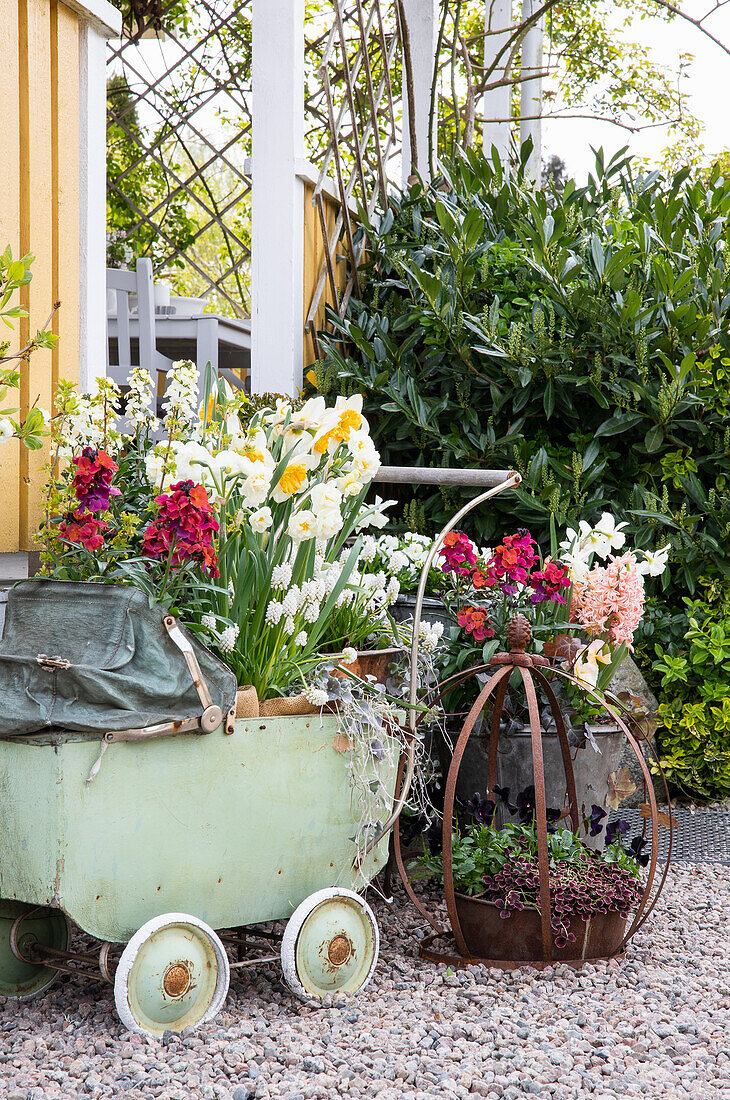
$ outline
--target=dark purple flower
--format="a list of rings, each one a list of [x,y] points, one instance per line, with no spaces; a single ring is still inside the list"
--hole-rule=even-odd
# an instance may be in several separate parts
[[[604,826],[601,824],[602,819],[606,817],[606,811],[596,804],[591,805],[590,824],[590,836],[597,836],[602,830]]]
[[[490,825],[493,821],[495,810],[495,804],[493,800],[483,797],[479,792],[475,792],[471,799],[466,803],[466,811],[473,819],[483,824]]]
[[[502,787],[496,784],[493,789],[495,794],[501,801],[510,814],[515,814],[517,807],[510,802],[510,787]]]
[[[608,846],[620,841],[629,831],[630,827],[628,823],[621,820],[615,820],[607,825],[605,835],[605,845]]]
[[[636,836],[631,842],[629,846],[629,850],[640,866],[644,867],[648,865],[650,856],[648,852],[644,854],[643,850],[646,846],[648,842],[645,836]]]

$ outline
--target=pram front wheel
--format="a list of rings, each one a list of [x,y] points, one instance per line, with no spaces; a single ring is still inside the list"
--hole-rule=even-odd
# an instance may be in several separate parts
[[[213,1019],[221,1009],[228,991],[230,972],[226,951],[217,934],[205,922],[186,914],[168,913],[152,919],[142,926],[127,944],[117,967],[114,986],[116,1009],[121,1020],[130,1031],[159,1037],[167,1030],[178,1032]]]
[[[47,907],[40,907],[13,900],[0,900],[0,995],[19,1000],[30,999],[45,991],[59,977],[59,971],[33,960],[33,952],[36,945],[58,951],[68,951],[70,936],[70,926],[66,915],[60,910]]]
[[[281,943],[281,958],[284,977],[292,992],[303,1000],[319,999],[335,992],[358,992],[370,979],[376,966],[379,949],[379,936],[377,922],[370,906],[355,892],[338,888],[317,891],[302,902],[287,923]]]

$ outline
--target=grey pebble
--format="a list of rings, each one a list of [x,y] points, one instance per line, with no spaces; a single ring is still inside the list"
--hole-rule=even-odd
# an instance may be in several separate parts
[[[423,924],[397,887],[392,908],[373,899],[381,927],[383,951],[372,982],[359,996],[332,994],[324,1005],[298,1003],[269,971],[234,976],[229,998],[218,1018],[197,1030],[164,1033],[161,1042],[126,1033],[117,1019],[109,992],[66,978],[36,1000],[0,1006],[0,1097],[4,1100],[55,1100],[87,1096],[92,1100],[329,1100],[402,1100],[522,1100],[531,1095],[551,1100],[659,1100],[709,1100],[730,1094],[730,1051],[727,1038],[725,959],[730,955],[730,878],[725,867],[675,864],[658,907],[629,946],[625,961],[590,964],[578,972],[559,964],[537,973],[526,967],[507,973],[476,965],[454,973],[418,958],[414,934]],[[78,932],[75,945],[92,947]]]

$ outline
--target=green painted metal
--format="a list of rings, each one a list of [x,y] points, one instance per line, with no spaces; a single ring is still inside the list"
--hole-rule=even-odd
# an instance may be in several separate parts
[[[216,990],[217,964],[214,950],[209,938],[202,930],[188,923],[174,922],[155,932],[140,946],[127,979],[127,1002],[136,1022],[149,1033],[161,1036],[167,1028],[177,1032],[200,1022],[210,1005]]]
[[[15,901],[0,901],[0,995],[20,999],[33,997],[48,987],[58,976],[58,971],[40,964],[20,961],[13,953],[10,946],[10,931],[16,919],[26,912],[31,913],[34,907]],[[26,954],[31,944],[35,942],[60,950],[68,949],[69,934],[68,925],[65,915],[57,910],[47,909],[37,910],[24,921],[19,929],[18,946],[22,954]]]
[[[319,904],[307,918],[300,931],[295,952],[297,975],[306,992],[318,998],[335,991],[356,992],[367,978],[373,959],[375,943],[372,925],[360,905],[348,898],[331,898]]]
[[[120,743],[109,747],[91,784],[85,782],[99,754],[99,739],[63,734],[0,740],[0,897],[60,907],[86,932],[100,939],[124,942],[151,917],[167,912],[190,912],[216,929],[287,917],[306,896],[326,886],[362,888],[387,861],[387,838],[380,843],[359,872],[352,869],[353,835],[360,816],[358,797],[349,784],[348,757],[332,746],[340,725],[336,715],[237,720],[234,734],[185,735],[143,743]],[[395,769],[385,761],[374,765],[391,792],[395,785]]]

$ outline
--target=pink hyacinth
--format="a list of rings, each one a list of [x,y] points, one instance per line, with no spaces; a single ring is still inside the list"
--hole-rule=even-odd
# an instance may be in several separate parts
[[[619,557],[610,558],[606,566],[596,566],[590,570],[583,581],[574,581],[570,620],[580,623],[590,635],[605,635],[609,642],[617,645],[625,642],[631,648],[634,633],[642,618],[645,600],[644,579],[637,569],[636,559],[630,551]]]

